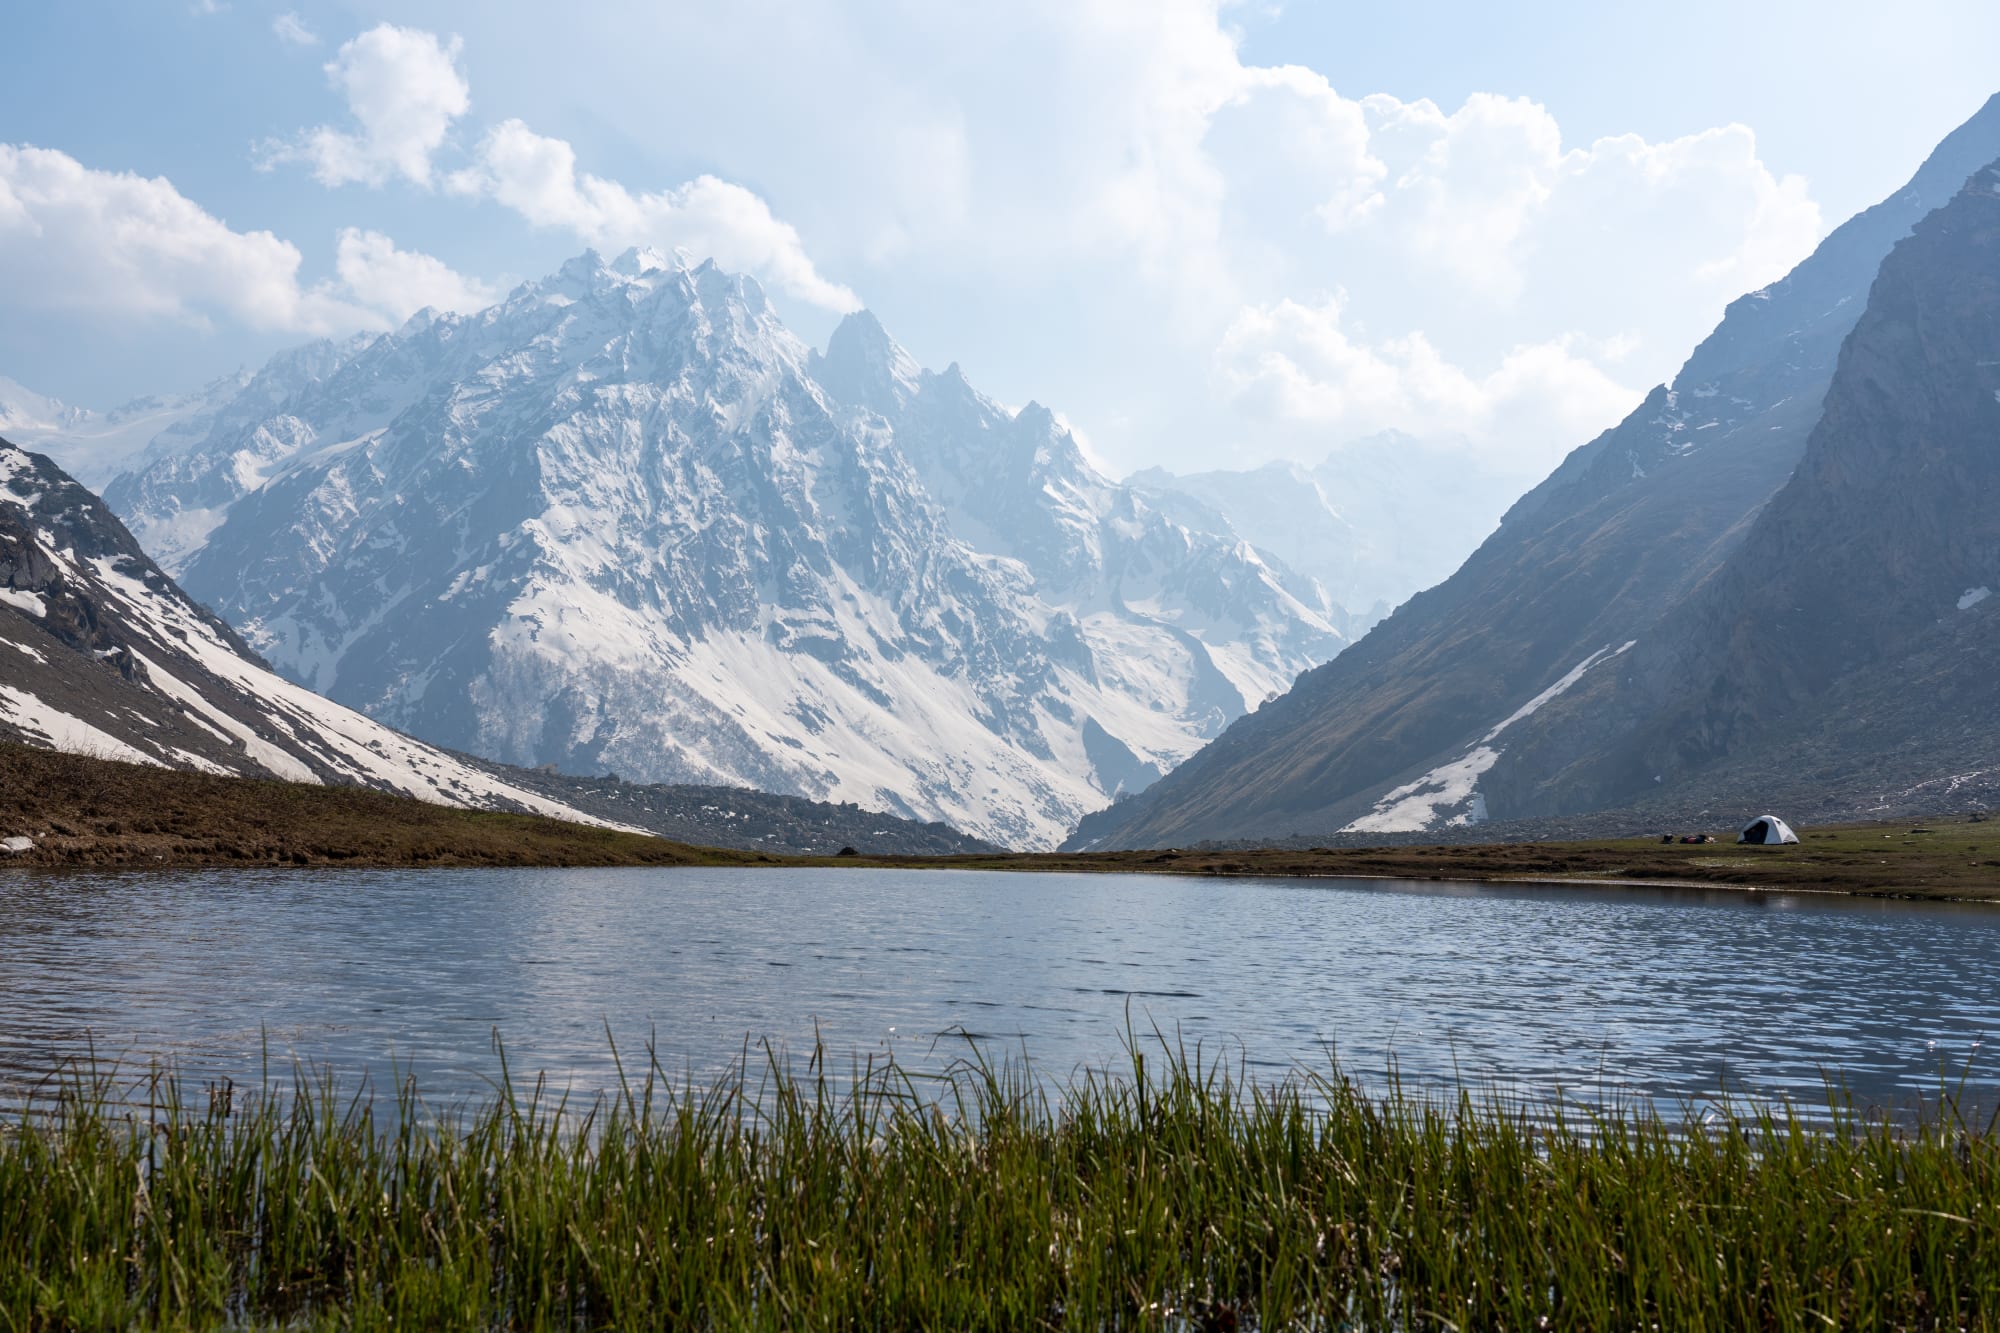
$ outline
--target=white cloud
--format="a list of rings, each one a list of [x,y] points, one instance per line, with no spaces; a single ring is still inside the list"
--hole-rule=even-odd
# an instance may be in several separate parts
[[[202,327],[222,318],[255,330],[323,334],[389,327],[423,305],[464,310],[488,303],[495,294],[485,285],[457,274],[430,256],[399,250],[380,233],[345,229],[337,238],[336,275],[306,288],[298,279],[303,257],[296,246],[268,231],[237,232],[184,196],[167,179],[91,169],[60,151],[0,144],[0,283],[13,307],[71,314],[92,321],[165,321]]]
[[[486,283],[457,273],[435,257],[423,253],[401,250],[384,234],[347,227],[338,234],[336,246],[336,283],[328,290],[398,323],[426,306],[441,311],[470,312],[492,305],[500,298],[500,291]]]
[[[1548,110],[1526,99],[1476,95],[1454,112],[1380,95],[1347,101],[1309,70],[1246,70],[1243,90],[1216,114],[1205,142],[1225,180],[1222,264],[1246,295],[1225,317],[1211,362],[1211,389],[1260,452],[1308,452],[1326,441],[1392,427],[1422,435],[1462,436],[1514,465],[1538,471],[1619,418],[1705,334],[1730,298],[1777,278],[1813,247],[1823,223],[1800,178],[1776,176],[1760,161],[1749,129],[1730,125],[1659,143],[1622,135],[1571,148]],[[1300,289],[1341,292],[1333,299],[1298,294]]]
[[[268,231],[236,232],[180,194],[167,179],[92,170],[60,151],[0,144],[0,272],[11,303],[86,313],[204,323],[219,314],[255,329],[294,329],[312,333],[353,326],[364,316],[352,306],[301,290],[296,277],[302,258],[297,248]]]
[[[306,47],[317,45],[320,40],[319,36],[309,28],[296,12],[287,11],[276,16],[272,22],[272,31],[279,41],[287,45]]]
[[[713,259],[724,268],[753,273],[799,299],[836,311],[856,310],[860,304],[850,289],[823,278],[806,252],[795,228],[775,217],[763,198],[743,187],[706,174],[670,190],[635,194],[618,182],[577,171],[575,152],[567,141],[536,134],[518,119],[495,126],[479,144],[474,165],[450,176],[449,187],[458,193],[490,198],[517,212],[533,226],[566,228],[593,246],[609,250],[647,243],[664,249],[681,248]]]
[[[1267,300],[1306,288],[1347,287],[1359,309],[1407,316],[1414,304],[1426,323],[1469,325],[1525,321],[1540,338],[1584,326],[1607,338],[1623,327],[1642,326],[1685,350],[1735,295],[1776,278],[1811,249],[1823,222],[1800,177],[1776,177],[1758,157],[1752,131],[1734,124],[1655,144],[1628,134],[1569,148],[1553,115],[1532,100],[1476,94],[1449,115],[1427,100],[1404,102],[1385,94],[1347,100],[1309,69],[1240,67],[1237,90],[1209,121],[1202,140],[1222,183],[1215,206],[1226,216],[1219,259],[1245,294]]]
[[[1580,442],[1606,403],[1669,375],[1735,296],[1775,278],[1808,252],[1824,225],[1803,181],[1771,169],[1748,128],[1692,124],[1684,135],[1575,138],[1541,102],[1482,93],[1454,106],[1335,88],[1315,69],[1249,59],[1234,26],[1257,21],[1252,11],[1204,0],[1025,0],[1001,7],[795,2],[776,26],[767,7],[691,0],[699,41],[677,40],[689,18],[582,11],[560,38],[512,36],[518,77],[537,59],[588,60],[607,82],[643,93],[590,103],[614,136],[641,143],[661,125],[700,126],[689,145],[727,177],[777,183],[819,263],[857,277],[894,327],[928,361],[956,359],[999,396],[1061,404],[1119,464],[1213,465],[1222,450],[1246,460],[1325,449],[1328,433],[1278,409],[1319,394],[1251,395],[1242,314],[1317,307],[1340,291],[1338,330],[1409,379],[1427,355],[1495,402],[1477,411],[1422,408],[1453,396],[1398,391],[1419,418],[1506,424],[1535,458]],[[536,190],[542,213],[610,217],[579,180],[573,189]],[[1333,367],[1298,359],[1314,386],[1335,385]],[[714,114],[722,102],[758,107],[758,116]],[[937,127],[918,141],[895,132],[909,123]],[[568,161],[553,165],[558,186],[576,178]]]
[[[860,286],[904,340],[933,365],[957,358],[996,396],[1059,405],[1118,467],[1319,455],[1350,422],[1423,430],[1432,421],[1535,460],[1585,439],[1616,393],[1629,397],[1671,373],[1733,297],[1775,278],[1811,248],[1824,224],[1804,182],[1765,161],[1749,128],[1692,121],[1672,134],[1582,137],[1530,98],[1479,94],[1453,106],[1335,87],[1316,69],[1252,59],[1234,27],[1258,23],[1255,7],[1207,0],[1024,0],[1005,6],[922,6],[899,0],[793,0],[781,6],[693,0],[675,6],[583,5],[553,27],[517,6],[457,10],[489,102],[512,120],[472,122],[459,40],[383,24],[345,44],[326,68],[347,109],[271,154],[307,162],[323,182],[439,183],[607,251],[642,243],[697,252],[822,308],[850,309]],[[706,174],[614,179],[582,169],[609,154],[700,160]],[[380,287],[335,282],[374,315],[407,305]],[[533,131],[558,113],[593,136],[572,142]]]
[[[264,145],[263,164],[297,160],[309,162],[316,178],[328,188],[355,182],[379,187],[397,176],[426,187],[433,181],[432,157],[445,143],[453,122],[470,108],[469,85],[456,64],[463,45],[457,36],[447,42],[430,32],[383,23],[344,43],[324,69],[332,86],[343,95],[355,124],[353,131],[320,125],[291,142]]]
[[[806,252],[796,227],[777,218],[763,198],[745,187],[707,173],[668,190],[634,192],[615,180],[580,172],[569,142],[537,134],[516,118],[489,129],[479,144],[472,164],[446,177],[454,193],[496,200],[537,227],[567,229],[592,246],[613,251],[642,243],[711,257],[724,268],[752,273],[793,297],[843,313],[861,305],[851,289],[824,278]],[[262,145],[261,165],[303,159],[321,183],[330,187],[358,181],[380,186],[397,176],[427,187],[435,180],[435,157],[470,104],[469,86],[458,67],[462,40],[384,23],[343,44],[326,69],[331,83],[344,94],[357,131],[320,126],[289,142]],[[927,158],[940,178],[963,168],[959,141],[951,132],[909,132],[898,141]],[[289,13],[273,24],[282,39],[316,39]],[[891,253],[902,241],[894,228],[876,235],[876,253]]]
[[[1530,472],[1551,466],[1563,452],[1619,420],[1641,394],[1609,377],[1572,336],[1510,348],[1489,371],[1473,373],[1447,360],[1421,331],[1370,342],[1357,337],[1344,325],[1338,297],[1312,303],[1285,300],[1240,311],[1222,336],[1213,364],[1216,387],[1225,399],[1278,438],[1344,439],[1393,428],[1437,440],[1463,438],[1507,465]]]
[[[1368,152],[1382,163],[1381,182],[1363,208],[1327,218],[1335,233],[1377,245],[1497,307],[1562,300],[1600,317],[1606,305],[1649,316],[1633,302],[1685,304],[1692,293],[1720,302],[1778,277],[1809,250],[1822,230],[1820,213],[1799,177],[1777,178],[1758,158],[1753,132],[1741,125],[1724,126],[1656,144],[1635,135],[1609,136],[1582,147],[1565,147],[1560,126],[1545,108],[1527,99],[1476,94],[1449,116],[1428,100],[1406,103],[1378,94],[1358,103],[1368,120]]]

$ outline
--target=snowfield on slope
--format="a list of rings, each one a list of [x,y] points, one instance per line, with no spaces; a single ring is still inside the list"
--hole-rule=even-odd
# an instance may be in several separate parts
[[[370,342],[316,345],[273,360],[195,441],[178,434],[113,482],[106,495],[142,536],[173,545],[176,576],[290,679],[423,741],[516,764],[645,781],[736,784],[936,821],[1015,847],[1051,847],[1087,812],[1176,765],[1245,711],[1346,646],[1344,613],[1239,538],[1191,531],[1095,469],[1054,414],[1032,403],[1013,411],[976,392],[957,369],[924,371],[865,312],[846,319],[822,354],[795,338],[750,279],[636,250],[609,261],[590,253],[472,316],[424,314]]]
[[[1419,832],[1443,826],[1462,826],[1483,822],[1486,817],[1484,798],[1478,792],[1478,780],[1499,760],[1504,748],[1492,745],[1508,728],[1528,717],[1578,683],[1595,665],[1628,652],[1637,642],[1633,639],[1614,649],[1607,647],[1591,654],[1488,731],[1460,757],[1436,767],[1411,782],[1395,788],[1379,799],[1370,813],[1346,825],[1340,832],[1383,833]]]

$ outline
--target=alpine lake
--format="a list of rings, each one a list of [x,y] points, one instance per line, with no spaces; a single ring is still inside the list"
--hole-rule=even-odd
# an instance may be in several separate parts
[[[1739,1097],[1824,1105],[1830,1087],[1869,1107],[1908,1109],[1953,1093],[1969,1106],[2000,1105],[2000,1059],[1987,1043],[2000,1019],[2000,911],[1988,906],[1780,893],[914,870],[792,869],[32,872],[0,874],[0,1102],[17,1107],[49,1087],[52,1072],[86,1066],[135,1080],[168,1069],[186,1085],[289,1083],[299,1070],[386,1092],[413,1077],[427,1099],[475,1101],[491,1095],[503,1072],[587,1100],[643,1066],[696,1084],[769,1061],[807,1062],[842,1079],[889,1059],[911,1073],[944,1072],[969,1059],[1021,1065],[1058,1087],[1088,1072],[1130,1070],[1131,1053],[1172,1048],[1274,1084],[1295,1071],[1342,1072],[1365,1088],[1476,1089],[1599,1105],[1646,1098],[1667,1110]]]

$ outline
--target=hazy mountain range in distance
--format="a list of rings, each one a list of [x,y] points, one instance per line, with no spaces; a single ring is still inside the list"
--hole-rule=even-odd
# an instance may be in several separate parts
[[[1243,533],[1298,573],[1317,580],[1332,599],[1370,626],[1414,594],[1443,580],[1496,528],[1508,505],[1537,479],[1498,465],[1463,440],[1425,440],[1392,429],[1342,444],[1314,466],[1280,460],[1252,469],[1175,474],[1160,468],[1143,469],[1125,480],[1180,522],[1198,529]]]

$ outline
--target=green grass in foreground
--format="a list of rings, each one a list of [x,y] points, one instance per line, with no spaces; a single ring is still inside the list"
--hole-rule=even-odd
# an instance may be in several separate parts
[[[1489,1099],[1369,1098],[1335,1075],[1260,1087],[1172,1058],[1164,1074],[1082,1079],[1051,1097],[1021,1071],[970,1068],[940,1085],[877,1068],[840,1093],[811,1066],[800,1079],[773,1070],[689,1090],[653,1075],[584,1114],[533,1095],[431,1118],[407,1091],[395,1104],[342,1099],[325,1084],[229,1110],[219,1098],[193,1108],[165,1084],[158,1109],[128,1113],[88,1084],[0,1134],[0,1328],[21,1329],[309,1325],[428,1327],[955,1328],[1985,1328],[2000,1324],[2000,1151],[1948,1114],[1902,1130],[1842,1115],[1830,1133],[1774,1112],[1692,1127],[1639,1112],[1569,1116]]]

